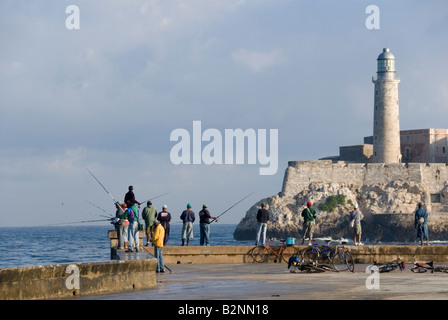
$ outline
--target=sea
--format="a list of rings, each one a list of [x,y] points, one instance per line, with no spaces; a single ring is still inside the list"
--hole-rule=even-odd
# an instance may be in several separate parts
[[[110,223],[98,225],[76,225],[29,227],[0,227],[0,242],[2,246],[0,250],[0,268],[44,265],[87,262],[99,262],[110,261],[110,241],[107,231],[115,229]],[[211,245],[220,246],[254,246],[254,240],[246,241],[238,241],[233,238],[233,234],[237,226],[236,224],[215,224],[211,225],[210,239]],[[170,234],[167,246],[177,246],[181,244],[182,223],[172,223]],[[194,236],[189,244],[193,246],[199,246],[199,224],[194,224],[193,232]],[[431,241],[431,245],[447,245],[448,241]],[[385,245],[391,244],[416,245],[416,243],[375,243]],[[351,239],[339,239],[335,242],[353,243]],[[325,242],[326,238],[316,238],[317,241]]]
[[[111,261],[110,240],[107,232],[115,228],[110,224],[104,225],[78,225],[31,227],[0,227],[0,242],[2,246],[0,250],[0,268],[58,264],[88,262],[98,262]],[[210,239],[211,245],[228,246],[240,246],[254,245],[254,241],[237,241],[232,237],[237,224],[217,224],[211,224]],[[181,244],[182,224],[171,224],[170,236],[167,245],[177,246]],[[199,245],[199,225],[194,223],[193,238],[189,244],[193,246]]]

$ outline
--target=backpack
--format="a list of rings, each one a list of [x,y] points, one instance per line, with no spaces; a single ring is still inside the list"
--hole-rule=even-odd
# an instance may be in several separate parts
[[[298,256],[292,256],[289,258],[288,265],[288,269],[292,266],[300,264],[300,261]]]

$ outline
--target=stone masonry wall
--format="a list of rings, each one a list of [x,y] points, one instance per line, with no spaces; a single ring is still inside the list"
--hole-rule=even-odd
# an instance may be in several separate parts
[[[333,162],[329,160],[318,160],[314,161],[291,161],[285,173],[282,191],[277,195],[260,200],[250,208],[235,230],[234,237],[238,240],[255,239],[256,222],[256,214],[262,202],[268,205],[271,220],[268,226],[268,234],[272,237],[301,237],[303,219],[300,214],[310,200],[319,215],[315,235],[336,238],[351,236],[348,226],[349,214],[353,209],[351,203],[357,203],[364,215],[363,228],[363,238],[375,241],[415,241],[415,232],[413,224],[413,214],[419,201],[423,202],[425,207],[430,214],[429,225],[432,240],[448,240],[448,170],[444,164],[399,163],[391,164]],[[331,196],[344,195],[348,203],[338,207],[332,212],[318,211],[318,206]]]
[[[291,161],[286,169],[281,196],[293,196],[304,189],[308,188],[309,184],[330,184],[332,183],[348,185],[352,188],[359,188],[367,186],[382,185],[386,185],[398,181],[403,181],[412,184],[420,185],[428,195],[441,193],[448,184],[448,168],[445,164],[433,163],[428,164],[416,163],[400,163],[394,164],[372,163],[352,163],[340,162],[334,163],[330,160],[319,160],[315,161]],[[430,201],[425,201],[428,209],[431,210]]]

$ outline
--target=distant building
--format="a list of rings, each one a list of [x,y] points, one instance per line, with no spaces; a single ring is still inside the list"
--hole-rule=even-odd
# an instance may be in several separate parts
[[[406,130],[400,131],[402,162],[440,163],[448,164],[448,129],[421,129],[419,130]]]
[[[401,162],[406,163],[444,163],[448,165],[448,129],[431,129],[400,130],[400,142]],[[364,144],[348,146],[339,146],[339,156],[334,156],[322,158],[327,160],[353,162],[366,163],[371,163],[373,154],[373,143],[372,145],[373,136],[364,137]]]
[[[364,144],[339,147],[339,156],[329,156],[319,160],[326,160],[365,163],[397,163],[401,162],[410,163],[443,163],[448,164],[448,129],[433,129],[399,130],[399,121],[398,84],[400,80],[395,73],[395,57],[387,47],[377,58],[377,76],[371,79],[375,85],[374,98],[374,113],[373,136],[364,137]]]

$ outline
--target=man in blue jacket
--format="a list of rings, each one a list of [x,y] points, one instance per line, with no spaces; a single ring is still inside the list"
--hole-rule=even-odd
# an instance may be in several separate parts
[[[190,209],[192,208],[191,204],[187,204],[187,210],[183,211],[180,217],[181,220],[183,220],[182,239],[182,246],[186,245],[185,244],[185,238],[187,241],[187,245],[188,247],[190,241],[193,237],[193,223],[195,220],[195,213]]]
[[[418,209],[415,213],[415,220],[414,224],[417,229],[417,236],[420,240],[420,245],[423,245],[423,238],[425,238],[427,242],[426,244],[429,245],[428,225],[427,224],[428,214],[424,208],[423,210],[423,206],[421,202],[418,205]]]

